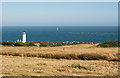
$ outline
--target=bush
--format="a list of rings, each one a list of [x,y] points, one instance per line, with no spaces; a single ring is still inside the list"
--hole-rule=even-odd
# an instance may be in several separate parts
[[[120,47],[120,42],[118,41],[106,41],[108,42],[98,44],[97,47],[101,47],[105,48],[110,47]]]
[[[13,45],[17,46],[21,46],[25,45],[21,42],[18,42]]]
[[[46,47],[50,45],[46,42],[42,42],[40,43],[41,45],[39,46],[43,47]]]
[[[37,65],[48,65],[45,63],[37,63]]]
[[[79,64],[72,64],[72,67],[75,68],[84,69],[88,69],[86,67]]]
[[[15,44],[15,42],[11,41],[2,41],[2,45],[8,45]]]
[[[35,46],[34,43],[35,42],[30,42],[29,45],[31,46]]]

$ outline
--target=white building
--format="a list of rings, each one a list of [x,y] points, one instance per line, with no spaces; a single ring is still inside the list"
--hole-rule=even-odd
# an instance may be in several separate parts
[[[34,43],[34,46],[35,44],[38,48],[40,45],[40,43]]]
[[[19,39],[16,41],[19,42]]]
[[[25,43],[26,41],[26,32],[23,32],[22,39],[23,37],[23,41],[21,42]]]

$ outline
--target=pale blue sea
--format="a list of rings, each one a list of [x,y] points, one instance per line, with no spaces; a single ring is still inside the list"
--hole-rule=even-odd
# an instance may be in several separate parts
[[[2,29],[2,41],[16,41],[18,39],[22,39],[22,32],[25,31],[27,35],[27,41],[38,41],[49,42],[47,41],[52,42],[59,42],[72,41],[89,42],[95,42],[97,43],[109,41],[113,40],[116,41],[118,40],[118,27],[116,26],[105,26],[107,27],[101,26],[95,26],[97,27],[93,26],[3,26]]]

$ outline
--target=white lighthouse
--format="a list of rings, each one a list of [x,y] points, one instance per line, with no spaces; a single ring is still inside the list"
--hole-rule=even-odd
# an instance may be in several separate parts
[[[23,41],[21,42],[25,43],[26,41],[26,32],[23,32],[22,39],[23,37]]]

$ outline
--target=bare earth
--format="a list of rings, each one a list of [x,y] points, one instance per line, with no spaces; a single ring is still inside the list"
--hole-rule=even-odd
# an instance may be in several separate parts
[[[21,76],[25,75],[26,76],[114,76],[118,75],[118,63],[117,61],[113,61],[97,60],[76,60],[58,59],[48,59],[44,58],[30,57],[10,56],[4,56],[3,54],[2,59],[2,75],[5,76]],[[96,53],[109,56],[109,57],[113,58],[117,58],[118,48],[98,48],[93,44],[82,44],[80,45],[67,46],[57,47],[22,47],[9,47],[3,46],[2,48],[2,52],[17,52],[26,53],[24,52],[33,53],[39,53],[37,52],[46,53],[51,53],[68,54],[74,54],[91,53]],[[72,67],[72,64],[79,64],[86,67],[88,69],[81,69]]]

